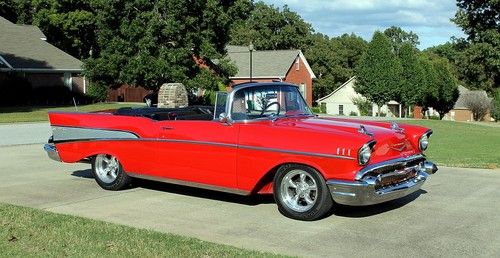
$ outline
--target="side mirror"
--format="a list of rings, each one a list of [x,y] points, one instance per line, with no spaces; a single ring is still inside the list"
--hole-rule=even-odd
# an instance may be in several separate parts
[[[228,116],[225,112],[224,112],[220,114],[219,117],[219,122],[226,124],[230,124],[230,120]]]

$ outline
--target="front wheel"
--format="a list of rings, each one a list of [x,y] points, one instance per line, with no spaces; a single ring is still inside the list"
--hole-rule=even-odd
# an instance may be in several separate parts
[[[124,171],[122,166],[116,157],[110,155],[104,154],[100,154],[95,156],[92,160],[92,172],[96,181],[103,189],[110,190],[120,190],[125,188],[130,185],[131,179]]]
[[[279,168],[275,176],[273,184],[274,196],[276,202],[278,206],[278,210],[284,215],[293,219],[309,221],[316,220],[323,217],[333,207],[333,201],[323,178],[315,169],[307,166],[295,164],[288,164]]]

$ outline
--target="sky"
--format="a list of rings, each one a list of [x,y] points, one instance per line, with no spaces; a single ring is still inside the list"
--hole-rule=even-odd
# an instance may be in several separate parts
[[[460,28],[450,21],[457,9],[455,0],[262,0],[268,4],[272,4],[276,7],[281,7],[286,4],[291,10],[296,12],[307,22],[311,24],[316,32],[320,32],[332,37],[341,35],[345,33],[354,33],[369,41],[376,30],[382,31],[391,26],[398,26],[407,31],[414,31],[419,37],[420,44],[418,48],[423,49],[445,43],[453,36],[458,37],[465,37]]]

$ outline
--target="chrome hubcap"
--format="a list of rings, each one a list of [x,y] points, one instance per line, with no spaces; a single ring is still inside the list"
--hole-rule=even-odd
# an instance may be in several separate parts
[[[108,184],[113,182],[116,180],[118,173],[119,167],[119,163],[115,156],[110,155],[100,154],[96,156],[95,166],[96,172],[96,173],[99,179],[103,182]]]
[[[317,186],[316,182],[313,178],[308,172],[301,170],[292,170],[287,173],[283,179],[281,183],[280,195],[281,199],[286,206],[291,209],[298,212],[303,212],[307,211],[313,207],[316,202],[317,196]]]

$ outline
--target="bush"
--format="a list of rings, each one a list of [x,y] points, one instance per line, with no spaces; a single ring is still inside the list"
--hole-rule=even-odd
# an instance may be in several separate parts
[[[382,112],[378,113],[377,112],[377,116],[381,117],[385,117],[388,115],[386,113]]]
[[[357,112],[353,111],[352,110],[349,114],[349,116],[357,116],[358,115]]]
[[[76,92],[71,91],[69,88],[61,86],[42,86],[44,87],[39,87],[32,90],[31,99],[31,104],[40,105],[69,105],[73,104],[73,98],[77,104],[87,104],[93,102],[93,98]]]
[[[316,106],[317,107],[312,107],[311,109],[313,113],[321,113],[321,111],[320,107]]]
[[[497,91],[492,102],[491,109],[491,115],[494,120],[495,118],[495,121],[499,121],[500,119],[500,90],[497,90]]]
[[[487,114],[491,107],[491,102],[489,98],[487,96],[486,92],[482,91],[472,91],[465,93],[462,97],[464,102],[463,102],[466,108],[467,108],[473,113],[473,117],[475,121],[481,121],[486,114]]]
[[[430,118],[428,119],[435,120],[441,120],[440,116],[436,115],[432,115],[428,117]]]
[[[96,101],[105,101],[107,96],[107,87],[99,84],[91,83],[88,87],[87,94],[88,96]]]
[[[354,104],[357,106],[361,116],[370,116],[372,111],[372,103],[368,100],[362,97],[356,97],[352,99],[353,104]]]

